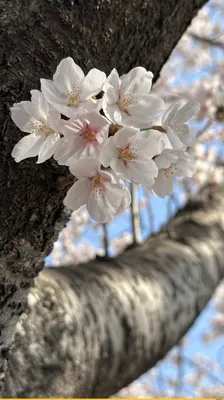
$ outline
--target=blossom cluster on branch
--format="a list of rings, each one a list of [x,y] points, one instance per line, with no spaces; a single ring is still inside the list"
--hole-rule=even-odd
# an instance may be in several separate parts
[[[82,69],[69,57],[62,60],[58,66],[52,80],[41,79],[41,91],[31,90],[31,101],[23,101],[12,106],[11,111],[12,119],[21,131],[29,133],[18,142],[11,153],[17,163],[29,157],[37,157],[37,163],[42,163],[53,156],[59,165],[67,165],[74,176],[74,183],[67,193],[63,203],[71,210],[76,210],[85,205],[91,217],[97,221],[103,223],[112,221],[113,217],[130,206],[131,198],[126,182],[138,183],[146,187],[159,196],[171,195],[173,188],[173,176],[190,177],[195,173],[195,162],[189,150],[195,143],[195,139],[186,122],[199,112],[199,103],[194,101],[173,103],[164,113],[164,101],[158,96],[150,94],[152,84],[153,74],[142,67],[133,68],[129,73],[120,77],[114,68],[107,78],[105,73],[94,68],[85,76]]]

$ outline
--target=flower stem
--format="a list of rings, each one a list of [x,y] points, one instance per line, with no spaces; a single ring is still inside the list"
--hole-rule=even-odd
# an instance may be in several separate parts
[[[161,132],[165,132],[165,130],[161,127],[163,126],[156,125],[148,128],[143,128],[139,130],[141,131],[152,130],[150,129],[154,130],[157,130]]]

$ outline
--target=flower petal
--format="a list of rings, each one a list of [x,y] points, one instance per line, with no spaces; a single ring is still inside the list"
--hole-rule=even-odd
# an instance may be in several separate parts
[[[121,201],[120,205],[117,210],[116,212],[116,216],[117,215],[121,213],[127,209],[130,205],[131,201],[131,195],[128,189],[125,186],[124,191],[124,193],[122,198]]]
[[[106,74],[103,72],[95,68],[92,68],[86,76],[81,83],[80,88],[80,99],[83,100],[96,95],[101,92],[104,83],[106,78]]]
[[[134,182],[138,183],[151,185],[154,183],[154,179],[158,174],[158,169],[154,161],[153,160],[149,160],[146,162],[144,162],[136,160],[137,161],[129,161],[127,170],[128,170],[129,179]]]
[[[120,82],[118,73],[116,69],[114,68],[111,72],[109,76],[107,78],[103,86],[103,90],[105,93],[105,95],[103,97],[103,109],[105,104],[105,103],[109,105],[115,104],[117,101],[119,97],[119,90]]]
[[[184,123],[189,120],[197,114],[200,109],[200,104],[197,102],[190,102],[190,101],[180,108],[176,116],[175,120],[176,124],[180,124]]]
[[[129,180],[128,171],[127,173],[127,168],[124,163],[123,160],[115,158],[111,160],[110,166],[114,172],[115,171],[118,174],[122,176],[122,178]]]
[[[53,108],[52,107],[49,111],[49,113],[47,119],[48,126],[56,132],[61,132],[62,128],[61,119],[61,115],[59,111]]]
[[[174,126],[173,125],[172,129],[176,135],[178,135],[179,138],[184,145],[188,147],[192,147],[196,144],[197,140],[196,139],[190,130],[187,124],[182,124]]]
[[[172,146],[173,150],[177,150],[184,149],[185,151],[186,147],[182,142],[178,136],[174,133],[170,126],[168,126],[167,129],[167,136]]]
[[[87,178],[91,178],[97,175],[100,170],[101,163],[98,159],[90,157],[86,157],[78,160],[75,160],[70,166],[70,170],[72,174],[78,178],[82,178],[83,177]]]
[[[160,97],[153,95],[137,95],[136,98],[137,103],[136,105],[132,105],[127,108],[129,114],[135,116],[140,117],[142,118],[144,122],[148,120],[154,119],[158,117],[159,113],[163,110],[164,106],[164,102]]]
[[[152,84],[153,75],[150,71],[146,71],[146,69],[142,67],[136,67],[131,70],[130,70],[128,74],[122,76],[121,79],[121,84],[120,88],[121,92],[121,96],[123,96],[126,91],[131,92],[142,94],[148,94],[151,88]]]
[[[88,198],[91,188],[91,181],[86,178],[82,178],[75,182],[72,186],[68,191],[63,203],[68,209],[75,210],[79,209],[79,208],[87,203]]]
[[[113,215],[109,207],[105,198],[105,194],[101,192],[97,197],[95,193],[96,192],[92,191],[91,190],[87,203],[87,212],[88,210],[90,216],[95,220],[101,223],[104,223],[112,221]]]
[[[60,138],[60,140],[54,152],[54,158],[58,163],[60,165],[69,165],[71,160],[70,159],[72,155],[71,152],[68,140],[66,139],[68,138],[62,137],[64,138]]]
[[[89,125],[94,131],[99,132],[105,128],[109,129],[109,125],[110,123],[107,118],[103,117],[99,112],[94,111],[84,116]]]
[[[97,221],[103,223],[107,222],[111,222],[120,204],[123,193],[123,189],[119,185],[107,183],[100,189],[93,187],[88,199],[87,204],[87,209],[91,217]]]
[[[117,104],[110,105],[106,104],[105,105],[103,101],[102,104],[102,105],[104,113],[109,120],[115,124],[121,125],[122,123],[122,114]]]
[[[27,158],[37,156],[40,148],[45,140],[45,136],[43,135],[30,134],[22,138],[15,146],[12,152],[12,157],[16,159],[14,161],[19,162]]]
[[[178,154],[177,156],[176,152],[168,150],[164,150],[159,156],[154,159],[155,162],[158,168],[158,169],[167,168],[172,164],[170,163],[176,163],[176,162],[178,158]]]
[[[180,152],[180,155],[176,164],[176,176],[191,177],[192,177],[196,170],[196,166],[194,160],[194,158],[189,153],[185,152]]]
[[[114,136],[113,135],[114,140],[114,144],[120,148],[120,149],[124,149],[125,148],[130,144],[132,140],[138,132],[138,129],[129,127],[130,128],[127,127],[123,128],[122,128],[116,132]]]
[[[36,119],[35,119],[29,115],[27,111],[25,110],[23,102],[14,104],[11,110],[11,117],[14,122],[19,128],[21,131],[26,132],[32,132],[34,128],[36,121],[37,123]]]
[[[92,99],[94,98],[88,98],[90,99],[81,102],[79,107],[77,109],[72,107],[70,109],[70,113],[71,111],[70,117],[73,118],[77,118],[77,116],[83,115],[87,113],[90,113],[99,109],[99,101]],[[76,117],[75,116],[76,114]]]
[[[38,159],[37,164],[43,163],[53,155],[55,150],[59,143],[60,139],[60,135],[56,133],[52,134],[48,135],[50,136],[45,137],[45,140],[42,145],[39,151],[38,155]]]
[[[159,131],[150,129],[146,132],[138,134],[133,140],[131,144],[131,147],[135,147],[139,151],[141,152],[141,158],[147,159],[151,159],[151,158],[160,154],[164,149],[165,148],[167,135]]]
[[[183,102],[176,102],[178,103],[174,103],[169,107],[167,109],[164,113],[162,117],[162,126],[165,130],[166,129],[168,125],[173,125],[171,124],[176,123],[176,119],[175,118],[182,103]]]
[[[47,118],[47,116],[49,112],[50,106],[42,92],[38,90],[32,90],[30,91],[31,95],[31,101],[35,106],[35,108],[38,108],[40,113],[41,115],[42,113],[42,117],[45,121]]]
[[[70,109],[68,106],[68,100],[65,94],[62,94],[57,88],[54,82],[50,80],[45,79],[41,79],[41,89],[48,102],[60,112],[65,115],[69,117],[70,117]]]
[[[101,151],[101,156],[100,156],[102,163],[104,167],[109,167],[110,164],[112,159],[118,157],[119,151],[114,143],[114,137],[112,136],[111,138],[110,136],[104,144]]]
[[[159,197],[164,198],[165,196],[169,196],[172,194],[173,190],[173,185],[174,185],[172,176],[170,175],[166,175],[163,170],[160,170],[158,176],[155,180],[155,182],[152,189]]]
[[[82,70],[74,61],[71,57],[67,57],[60,62],[53,77],[53,80],[58,90],[65,95],[67,95],[68,91],[69,93],[73,91],[76,87],[78,88],[81,82],[84,77],[84,74]]]

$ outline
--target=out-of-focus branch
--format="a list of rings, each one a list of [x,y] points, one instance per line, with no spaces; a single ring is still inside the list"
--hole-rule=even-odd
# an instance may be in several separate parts
[[[218,47],[224,50],[224,42],[220,40],[216,39],[214,39],[207,37],[201,36],[195,33],[191,32],[188,33],[191,38],[201,42],[202,43],[209,46],[213,46]]]
[[[198,140],[211,126],[212,126],[214,121],[212,119],[208,119],[207,123],[205,125],[202,129],[198,131],[196,136]]]
[[[108,256],[109,258],[109,241],[108,236],[107,225],[105,222],[103,225],[102,223],[103,233],[103,243],[105,254],[106,259]]]
[[[138,185],[137,185],[133,183],[131,185],[131,214],[132,228],[133,240],[133,244],[134,246],[138,245],[141,241],[141,234],[140,215],[139,205],[138,196]]]

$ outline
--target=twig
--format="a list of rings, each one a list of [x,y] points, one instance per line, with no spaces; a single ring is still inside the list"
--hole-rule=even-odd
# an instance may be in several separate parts
[[[206,45],[210,46],[221,47],[219,48],[224,49],[224,42],[217,39],[213,39],[208,37],[204,37],[199,35],[198,34],[189,32],[188,34],[192,37],[191,38],[201,42],[202,43]]]
[[[208,368],[200,365],[196,362],[184,355],[183,357],[183,361],[185,361],[192,366],[199,369],[200,370],[204,372],[213,379],[220,383],[220,384],[224,386],[224,381],[223,381],[209,370]]]
[[[199,136],[203,136],[201,135],[206,132],[207,129],[211,127],[214,121],[210,119],[209,119],[203,128],[199,131],[198,130],[197,136],[196,134],[197,139],[201,137]]]
[[[108,236],[107,225],[105,222],[103,225],[102,223],[103,233],[103,244],[105,252],[105,256],[103,257],[108,258],[109,258],[109,241]]]
[[[138,195],[137,191],[138,185],[137,185],[133,183],[131,185],[131,200],[132,198],[131,205],[131,215],[132,227],[133,241],[133,245],[136,246],[141,242],[141,235],[140,216],[140,212],[139,208]]]
[[[153,234],[155,230],[155,221],[153,213],[151,201],[151,197],[148,189],[144,189],[144,193],[147,199],[147,209],[149,220],[150,235],[151,234]]]
[[[179,391],[179,395],[181,395],[181,391],[183,382],[184,370],[183,355],[183,351],[182,340],[179,345],[178,352],[178,359],[181,361],[178,363],[177,380],[177,385],[175,389],[172,397],[177,397]]]

